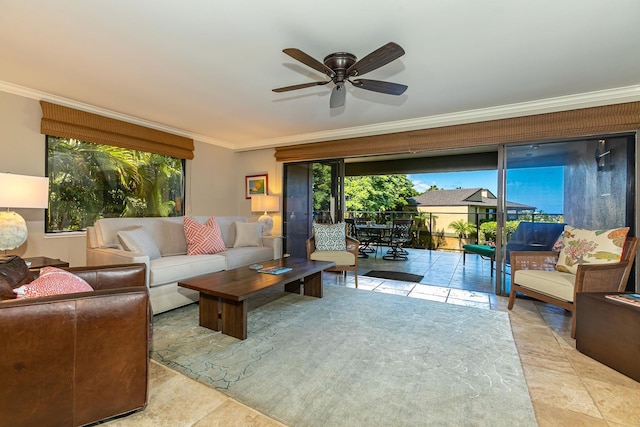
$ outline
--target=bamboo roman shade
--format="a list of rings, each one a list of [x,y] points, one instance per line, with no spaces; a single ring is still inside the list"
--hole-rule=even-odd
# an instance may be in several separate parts
[[[606,134],[640,129],[640,102],[632,102],[618,104],[504,119],[380,135],[279,147],[275,149],[275,157],[277,161],[287,162],[334,158],[343,158],[367,155],[412,153],[493,145],[578,137],[597,134]]]
[[[87,142],[109,145],[170,156],[185,159],[193,159],[194,144],[192,139],[130,123],[54,104],[44,101],[40,101],[43,113],[41,124],[41,133],[47,135],[77,139]]]

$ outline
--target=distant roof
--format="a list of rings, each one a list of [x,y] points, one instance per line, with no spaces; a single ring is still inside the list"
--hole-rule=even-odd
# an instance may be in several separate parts
[[[479,188],[470,188],[468,189],[440,190],[431,190],[427,191],[421,195],[414,197],[413,200],[417,206],[475,206],[491,208],[497,208],[497,197],[487,189]],[[535,207],[518,203],[507,201],[507,209],[524,210],[535,210]]]

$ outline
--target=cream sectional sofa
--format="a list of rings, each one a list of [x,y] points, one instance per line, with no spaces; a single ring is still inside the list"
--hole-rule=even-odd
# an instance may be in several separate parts
[[[176,286],[179,281],[209,273],[236,268],[279,258],[282,253],[282,241],[280,237],[270,236],[260,236],[259,229],[252,235],[253,226],[257,223],[248,223],[246,217],[238,216],[215,216],[227,250],[216,254],[196,255],[187,255],[187,246],[182,217],[156,218],[107,218],[96,221],[93,227],[87,227],[87,237],[86,260],[89,266],[136,263],[143,263],[147,265],[147,284],[149,288],[152,307],[155,314],[166,311],[198,301],[198,292]],[[143,238],[135,242],[123,240],[123,237],[132,237],[132,232]],[[203,223],[210,217],[206,216],[194,216],[196,222]],[[122,244],[129,243],[129,248]]]

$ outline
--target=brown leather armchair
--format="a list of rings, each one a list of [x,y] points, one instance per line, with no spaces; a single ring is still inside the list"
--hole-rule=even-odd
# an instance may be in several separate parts
[[[0,301],[0,371],[3,375],[0,390],[0,424],[10,426],[79,426],[144,408],[148,399],[149,348],[151,316],[148,291],[145,285],[145,264],[130,264],[125,266],[83,267],[66,269],[86,280],[95,291],[28,299]]]

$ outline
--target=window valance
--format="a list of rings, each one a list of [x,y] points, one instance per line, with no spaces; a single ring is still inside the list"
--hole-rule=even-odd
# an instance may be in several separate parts
[[[633,131],[640,129],[640,102],[625,103],[503,119],[395,133],[279,147],[275,149],[276,161],[287,162],[387,154],[412,153],[534,141],[579,137],[589,135]]]
[[[193,159],[194,144],[192,139],[130,123],[54,104],[44,101],[40,101],[43,114],[41,122],[41,133],[53,136],[77,139],[87,142],[109,145],[170,156],[185,159]]]

